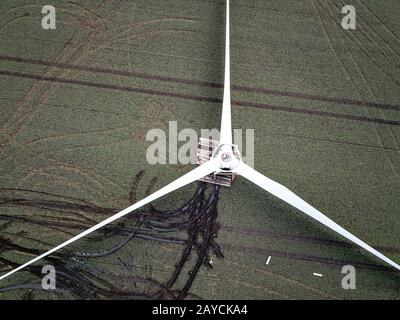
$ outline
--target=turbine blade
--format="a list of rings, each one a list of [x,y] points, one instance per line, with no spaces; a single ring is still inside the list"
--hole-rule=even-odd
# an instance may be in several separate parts
[[[225,67],[224,86],[224,90],[222,112],[221,118],[220,141],[221,144],[232,144],[232,135],[231,112],[231,95],[230,72],[230,7],[229,0],[227,0],[226,5],[226,29],[225,52]]]
[[[37,257],[20,266],[1,276],[0,281],[19,271],[39,260],[55,252],[80,239],[116,220],[145,205],[178,189],[207,175],[216,171],[217,165],[212,159],[204,164],[198,167],[171,183],[145,198],[121,211],[79,234]]]
[[[396,263],[367,244],[343,228],[306,202],[284,186],[266,177],[242,162],[234,171],[260,187],[270,193],[284,201],[318,221],[369,252],[387,263],[400,271],[400,266]]]

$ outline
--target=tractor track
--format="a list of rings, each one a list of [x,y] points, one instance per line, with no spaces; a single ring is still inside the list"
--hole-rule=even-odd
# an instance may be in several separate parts
[[[96,82],[63,78],[59,77],[45,76],[4,70],[0,70],[0,75],[44,81],[69,84],[121,91],[126,92],[130,92],[158,96],[160,96],[203,102],[215,103],[222,104],[222,99],[213,97],[195,95],[180,93],[150,89],[139,88],[135,87],[118,85]],[[328,118],[332,118],[370,123],[396,126],[400,126],[400,121],[369,117],[347,114],[314,110],[286,106],[282,106],[260,103],[256,103],[245,101],[240,101],[232,100],[232,105],[236,106],[253,108],[290,113],[294,113]]]
[[[3,55],[0,55],[0,60],[38,65],[49,66],[57,68],[83,71],[113,75],[138,78],[189,85],[222,89],[224,84],[206,81],[190,79],[185,79],[176,77],[155,75],[141,72],[120,70],[116,69],[87,66],[78,65],[66,63],[60,63],[43,60]],[[365,106],[378,109],[397,111],[400,111],[400,105],[373,102],[342,98],[306,94],[295,92],[286,91],[238,85],[232,85],[232,91],[245,92],[260,94],[297,98],[314,101],[324,102],[328,102],[345,105],[360,106]]]

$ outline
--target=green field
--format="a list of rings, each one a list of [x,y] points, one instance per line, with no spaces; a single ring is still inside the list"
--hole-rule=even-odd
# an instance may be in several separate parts
[[[127,207],[133,200],[132,189],[139,199],[190,170],[192,165],[149,165],[146,160],[146,133],[153,128],[168,129],[168,121],[178,121],[178,129],[218,128],[220,121],[224,60],[225,0],[51,1],[57,11],[57,30],[43,30],[41,26],[43,0],[2,0],[0,9],[0,275],[10,269],[9,260],[18,265],[71,237],[110,215],[111,211]],[[400,258],[400,2],[395,0],[270,0],[232,0],[231,5],[231,31],[233,128],[255,129],[255,169],[283,184],[347,229],[398,263]],[[202,264],[186,298],[233,299],[400,299],[400,275],[364,251],[350,245],[341,237],[238,176],[232,188],[220,189],[217,221],[221,226],[216,240],[225,258],[218,258],[211,250],[212,268]],[[183,249],[181,244],[134,238],[120,250],[104,257],[81,260],[104,273],[104,279],[127,292],[127,297],[134,298],[134,292],[144,292],[149,296],[156,290],[152,283],[165,284],[175,268]],[[43,291],[31,285],[40,283],[40,268],[29,272],[20,272],[0,283],[0,299],[73,299],[90,297],[73,295],[68,285],[58,282],[59,292]],[[123,239],[123,235],[110,236],[107,240],[96,240],[96,235],[70,246],[68,252],[90,252],[106,250]],[[177,208],[190,198],[197,187],[193,184],[154,203],[155,208],[166,210]],[[341,287],[342,265],[353,264],[357,271],[357,290],[345,290]],[[341,8],[346,4],[353,4],[357,11],[357,30],[343,30]],[[182,289],[195,262],[194,251],[172,290],[173,294]],[[87,205],[98,208],[110,208],[108,212],[82,210]],[[119,262],[132,260],[133,270],[125,270]],[[76,262],[65,258],[56,262],[72,266]],[[55,262],[55,258],[36,264],[37,268]],[[186,238],[184,229],[169,236]],[[124,222],[129,225],[136,218],[131,214]],[[97,278],[96,285],[108,287]],[[137,185],[131,186],[141,171]],[[313,276],[313,272],[323,274],[322,278]]]

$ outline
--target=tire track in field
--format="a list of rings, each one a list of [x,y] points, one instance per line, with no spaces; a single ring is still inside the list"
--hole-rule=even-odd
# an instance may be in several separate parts
[[[35,92],[40,84],[41,83],[34,83],[27,91],[24,96],[22,101],[16,105],[12,112],[8,115],[5,117],[4,124],[1,128],[0,126],[0,132],[4,131],[6,126],[7,126],[8,122],[15,118],[24,103],[28,100],[29,100],[33,92]],[[59,51],[58,55],[61,55],[68,47],[72,41],[77,39],[79,35],[79,34],[76,33],[72,35],[72,36],[61,48],[60,53]],[[48,73],[51,69],[50,67],[44,69],[44,74]],[[61,60],[63,59],[63,55],[60,59]]]
[[[361,85],[364,84],[367,89],[375,101],[379,101],[374,91],[368,81],[362,69],[357,60],[354,56],[352,51],[348,47],[347,43],[342,40],[342,42],[347,49],[350,58],[353,64],[357,71],[358,75],[357,79],[361,80],[358,83]],[[395,163],[397,162],[392,160],[390,155],[384,149],[384,155],[394,174],[399,178],[399,174]],[[378,129],[374,123],[373,126],[377,139],[382,147],[384,146],[384,142],[383,142],[379,128]],[[391,137],[397,149],[398,149],[398,145],[396,140],[390,127],[388,129]],[[341,28],[339,28],[339,33],[343,34],[344,36],[348,36],[346,32]],[[326,9],[329,13],[331,10],[328,2],[326,2]],[[369,109],[365,108],[366,112],[367,112],[368,116],[372,116]],[[356,91],[358,92],[358,96],[361,97],[360,86]],[[381,110],[379,110],[382,117],[385,118],[385,113]],[[337,7],[337,4],[334,5]],[[356,35],[353,36],[356,38]]]
[[[399,44],[400,44],[400,38],[389,28],[385,22],[380,19],[378,15],[371,10],[366,4],[362,3],[362,1],[358,0],[361,6],[362,6],[369,12],[371,16],[375,18],[375,19],[380,25],[384,27],[384,28],[391,37]],[[398,50],[397,50],[386,41],[385,40],[379,33],[375,32],[387,45],[395,54],[398,58],[400,58],[400,54]],[[399,145],[395,136],[392,131],[391,129],[390,131],[393,139],[396,146],[398,147]],[[400,65],[397,64],[392,62],[395,68],[400,69]],[[371,27],[369,28],[373,31],[374,31]]]
[[[247,228],[239,226],[226,226],[222,225],[221,230],[226,230],[227,232],[231,232],[240,233],[245,235],[249,235],[274,239],[281,239],[293,241],[297,242],[300,241],[312,243],[316,243],[329,246],[349,248],[359,248],[359,247],[349,242],[342,241],[336,240],[332,240],[314,237],[281,233],[276,232],[267,230],[260,230],[251,228]],[[400,248],[388,247],[374,246],[377,250],[384,251],[389,253],[400,254]]]
[[[363,24],[359,31],[366,39],[368,39],[372,46],[374,46],[380,53],[382,57],[392,64],[396,69],[399,62],[400,55],[398,51],[387,41],[383,35],[376,31],[371,26],[366,19],[359,18],[358,20],[363,22]],[[390,57],[386,52],[384,46],[380,46],[379,40],[394,54],[394,58],[397,58],[397,61],[393,61]],[[368,8],[364,6],[369,13],[370,13],[370,17],[375,17]],[[384,26],[383,22],[376,20],[380,26]],[[365,32],[364,30],[365,27]]]
[[[400,151],[400,149],[385,146],[368,144],[358,143],[349,141],[328,139],[324,138],[320,138],[309,136],[305,136],[293,134],[287,134],[276,132],[269,131],[265,131],[266,134],[291,138],[298,139],[314,141],[318,141],[336,144],[351,145],[362,147],[377,149],[384,149],[394,151]],[[121,113],[117,112],[95,110],[81,107],[76,107],[72,105],[65,105],[50,103],[43,103],[41,104],[50,107],[81,110],[98,113],[110,114],[123,117],[137,117],[154,120],[162,120],[167,122],[169,118],[155,117],[141,115]],[[30,146],[35,143],[48,139],[47,137],[36,139],[24,145],[26,146]],[[0,97],[0,100],[15,101],[19,100],[4,98]],[[72,133],[64,135],[57,137],[71,136],[79,133]],[[82,132],[88,134],[93,133],[98,131],[96,130],[92,131]],[[193,120],[183,119],[185,121],[189,123],[193,122]],[[3,156],[0,161],[6,158],[10,156]],[[53,139],[53,136],[48,137]]]
[[[381,53],[384,59],[386,59],[391,63],[393,67],[398,68],[397,62],[391,60],[385,51],[373,37],[368,35],[368,32],[363,32],[361,27],[361,33],[364,34],[364,37],[369,39],[371,44],[377,48]],[[377,32],[372,28],[370,26],[364,18],[360,20],[367,26],[371,33],[377,35],[387,46],[395,55],[399,60],[400,56],[398,51],[388,43],[382,35]],[[375,18],[379,25],[384,27],[387,30],[389,30],[389,34],[391,34],[397,42],[400,42],[398,37],[391,33],[389,28],[364,4],[359,0],[358,2],[367,10],[371,17]],[[391,129],[388,129],[394,144],[399,149],[399,144],[397,141],[396,137]],[[378,99],[374,91],[370,87],[370,91],[377,102]],[[385,116],[383,112],[381,114]]]
[[[18,119],[18,112],[27,101],[31,100],[34,93],[38,92],[39,90],[43,88],[43,84],[41,81],[37,81],[32,85],[24,95],[22,99],[16,106],[11,114],[7,118],[3,128],[0,128],[0,132],[6,130],[7,122],[15,119],[16,122],[12,124],[18,126],[13,133],[9,135],[10,134],[2,133],[8,137],[5,144],[7,144],[13,140],[17,133],[24,124],[24,119],[35,112],[35,107],[30,107],[26,114],[22,116],[22,118]],[[69,40],[62,47],[60,51],[57,56],[59,56],[58,60],[62,62],[62,61],[72,56],[79,50],[80,46],[71,48],[72,52],[68,52],[70,45],[73,41],[79,40],[80,32],[75,32]],[[40,99],[42,99],[47,92],[49,92],[50,88],[46,88],[48,89],[38,97],[38,101],[33,102],[33,106],[39,103]],[[44,75],[51,71],[52,68],[50,66],[44,70]],[[16,163],[17,159],[12,158],[13,162]],[[2,144],[3,152],[6,146]],[[26,166],[29,168],[31,166]]]
[[[101,23],[105,22],[105,19],[103,19],[97,16],[99,10],[106,2],[107,4],[107,0],[103,0],[102,4],[97,8],[96,12],[92,13],[91,11],[87,11],[92,15],[89,17],[89,20],[95,20],[95,22],[99,20],[100,21],[101,19]],[[94,25],[92,26],[88,26],[92,28],[91,36],[94,36],[98,34],[99,30],[97,30],[98,25]],[[111,15],[115,13],[116,9],[116,6],[115,8],[110,11],[112,12],[109,12],[106,18],[110,18]],[[123,3],[126,1],[122,0],[121,0],[119,4],[119,5]],[[52,162],[58,162],[55,160],[51,159]],[[36,102],[37,105],[40,102]],[[19,147],[21,146],[17,143]],[[79,55],[77,59],[76,57],[77,60],[79,58]],[[83,57],[81,56],[80,56],[81,59]],[[118,6],[118,7],[119,8],[121,6]],[[93,16],[94,14],[94,17],[91,17]],[[27,116],[23,117],[26,118],[26,117]],[[78,60],[75,61],[80,61]],[[14,136],[15,138],[15,133]]]
[[[59,59],[59,63],[62,63],[65,59],[67,61],[73,59],[76,54],[80,53],[79,50],[83,49],[85,45],[89,45],[90,42],[97,32],[95,27],[93,27],[88,39],[86,39],[85,43],[73,48],[71,53],[64,52],[72,42],[76,40],[80,41],[79,37],[82,32],[80,30],[73,35],[64,45],[61,50],[62,55]],[[103,0],[101,4],[96,8],[92,10],[84,10],[89,14],[86,18],[86,20],[92,21],[97,15],[99,11],[107,2],[107,0]],[[15,126],[19,126],[15,131],[19,131],[24,122],[29,121],[25,119],[37,111],[35,110],[30,110],[27,115],[23,116],[22,119],[18,120],[13,124],[10,125],[10,127]],[[24,96],[24,99],[30,99],[33,93],[38,90],[41,83],[39,82],[33,85]],[[47,98],[50,93],[55,87],[50,87],[37,98],[38,101],[34,102],[37,104]],[[47,66],[50,67],[45,69],[43,74],[46,74],[52,70],[51,66]],[[65,71],[61,73],[61,76],[65,74]],[[17,108],[16,112],[20,107],[19,104]],[[13,136],[15,136],[15,132]]]
[[[375,13],[365,4],[360,0],[357,1],[370,13],[371,17],[372,16],[384,27],[393,38],[394,39],[400,44],[400,38],[385,24],[379,16]],[[398,51],[396,50],[395,50],[396,52]],[[394,48],[393,49],[394,51]]]
[[[31,117],[36,110],[31,110],[28,115],[26,115],[21,119],[17,121],[17,125],[20,127],[16,129],[19,131],[24,124],[20,121],[28,121],[27,117],[29,116]],[[46,90],[46,96],[43,95],[39,97],[40,101],[35,102],[36,105],[40,104],[43,100],[47,98],[49,93],[55,87],[53,86]],[[97,16],[99,11],[107,2],[107,0],[103,0],[99,7],[96,8],[95,12],[89,11],[91,15]],[[86,45],[87,46],[91,43],[89,41],[75,49],[71,55],[71,59],[76,53],[84,54],[78,51]],[[94,27],[90,34],[89,40],[96,36],[98,30]],[[65,164],[55,160],[51,159],[51,160],[45,157],[43,158],[53,163],[57,163],[62,168]],[[13,141],[16,136],[16,132],[11,136],[9,136],[8,142]],[[77,167],[75,169],[80,171],[82,176],[86,174]],[[32,93],[28,92],[25,96],[29,98]],[[113,183],[112,181],[108,181],[110,179],[105,178],[109,183]],[[92,172],[92,174],[98,175],[98,173]],[[17,159],[13,159],[14,162],[17,162]],[[41,81],[35,84],[39,85]],[[68,42],[66,45],[70,43]],[[90,177],[94,179],[96,178]],[[46,168],[41,168],[44,169]]]
[[[86,86],[104,89],[118,90],[124,92],[131,92],[159,96],[169,97],[187,100],[222,104],[222,99],[205,96],[192,95],[173,92],[150,89],[146,89],[134,87],[110,84],[88,81],[69,79],[57,77],[36,75],[32,74],[2,70],[0,70],[0,75],[40,80],[45,81]],[[369,123],[374,123],[387,125],[400,126],[400,121],[375,118],[346,114],[298,108],[285,106],[281,106],[243,101],[235,101],[233,100],[231,105],[269,110],[323,117],[357,121]]]
[[[96,35],[96,29],[94,28],[90,33],[87,39],[85,38],[82,45],[79,41],[79,37],[83,32],[76,32],[68,42],[62,47],[61,52],[61,56],[58,60],[61,62],[79,58],[83,53],[83,49],[88,46]],[[24,126],[33,116],[37,111],[39,102],[46,101],[51,92],[56,88],[56,84],[50,84],[49,88],[45,88],[45,91],[40,94],[32,108],[20,119],[9,125],[8,127],[15,127],[13,134],[8,139],[5,144],[8,144],[15,140],[16,136]],[[35,92],[39,90],[42,84],[42,81],[37,81],[28,91],[25,95],[23,99],[29,100]],[[70,42],[74,40],[78,40],[77,47],[71,47],[72,52],[67,52]],[[107,0],[103,0],[101,4],[92,15],[97,15],[98,11],[104,6]],[[53,69],[49,67],[50,68],[46,68],[43,74],[47,74]],[[62,77],[67,74],[66,70],[62,70],[60,77]],[[15,114],[23,105],[18,105],[14,113]],[[8,120],[7,119],[5,127],[7,127]],[[74,58],[77,54],[78,56]]]
[[[281,258],[285,258],[309,262],[315,262],[327,265],[336,266],[352,265],[360,268],[392,273],[397,274],[398,271],[386,266],[356,261],[342,260],[311,255],[301,254],[288,252],[269,249],[263,249],[256,247],[251,247],[238,245],[234,245],[225,243],[221,243],[222,250],[226,249],[231,251],[238,252],[238,251],[249,254],[256,254],[264,256],[272,256]]]
[[[395,84],[400,87],[400,81],[394,77],[391,73],[386,70],[385,70],[384,66],[380,63],[372,56],[368,50],[356,36],[350,33],[344,32],[343,35],[351,42],[355,42],[364,54],[366,58],[367,58],[377,67],[381,70],[382,74],[386,76],[389,79]],[[333,5],[337,6],[337,3]]]
[[[256,267],[250,267],[252,271],[261,275],[266,275],[273,279],[277,279],[282,280],[289,284],[289,285],[293,285],[299,287],[319,296],[326,298],[332,299],[339,300],[340,298],[330,293],[321,290],[316,288],[305,282],[302,282],[282,274],[265,269],[260,268]],[[249,272],[249,264],[240,263],[238,259],[234,257],[229,257],[229,259],[225,258],[225,260],[229,262],[232,265],[242,268],[245,272]]]
[[[296,242],[301,241],[311,243],[316,243],[324,245],[348,248],[358,248],[357,246],[349,242],[328,239],[317,237],[290,234],[268,230],[249,228],[241,226],[236,226],[222,225],[221,230],[230,233],[239,233],[243,235],[249,235],[257,237],[262,237],[266,238],[287,240]],[[58,207],[68,208],[70,206],[75,209],[79,208],[83,211],[88,208],[94,208],[96,212],[107,214],[118,212],[120,209],[104,207],[94,203],[94,202],[67,196],[49,193],[45,191],[40,191],[40,188],[34,188],[30,189],[18,188],[0,188],[0,192],[20,192],[28,194],[27,199],[32,199],[33,195],[44,195],[63,199],[64,204]],[[137,188],[145,173],[144,171],[141,171],[133,178],[131,187],[128,194],[128,199],[130,203],[136,202],[137,196],[136,194]],[[374,246],[375,248],[389,253],[400,254],[400,248],[390,247]],[[153,177],[146,188],[145,195],[149,195],[154,188],[157,177]],[[16,203],[23,205],[24,202]],[[72,199],[76,203],[71,203]],[[19,198],[23,199],[21,195]]]
[[[319,19],[322,28],[325,36],[328,42],[329,46],[334,54],[348,80],[353,84],[356,81],[353,81],[352,75],[347,69],[344,63],[337,52],[333,43],[329,36],[329,33],[322,20],[323,19]],[[370,93],[372,90],[366,80],[365,77],[358,64],[355,60],[351,52],[349,54],[353,64],[357,70],[362,82],[366,85]],[[329,3],[326,3],[327,10],[322,6],[322,0],[312,0],[313,4],[319,16],[324,11],[330,13]],[[398,175],[396,168],[385,149],[384,151],[384,155],[392,169],[395,174]],[[377,138],[381,146],[384,146],[383,142],[379,134],[379,132],[374,123],[373,126],[374,130]],[[360,90],[353,85],[353,88],[357,94],[360,99],[361,96]],[[370,113],[368,109],[365,110],[370,117]],[[342,30],[338,32],[344,32],[344,30],[340,29]],[[347,46],[344,42],[344,44],[347,49]]]
[[[148,74],[143,72],[129,71],[107,68],[78,65],[66,63],[60,63],[37,59],[33,59],[13,56],[0,55],[0,60],[25,63],[36,65],[52,66],[56,68],[67,69],[91,72],[120,76],[133,77],[144,79],[196,86],[223,89],[223,84],[199,80],[185,79],[169,76],[163,76]],[[325,102],[330,102],[338,104],[358,106],[365,106],[373,108],[396,111],[400,111],[400,106],[391,104],[373,102],[334,97],[330,97],[305,94],[295,92],[276,90],[265,88],[261,88],[237,85],[232,85],[232,90],[240,92],[245,92],[278,96],[298,98],[307,100]]]

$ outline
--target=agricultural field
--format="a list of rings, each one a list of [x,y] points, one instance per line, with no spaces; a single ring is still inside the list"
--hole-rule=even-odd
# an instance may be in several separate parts
[[[51,1],[56,10],[56,29],[44,29],[42,7],[51,3],[45,0],[1,0],[0,9],[0,275],[65,241],[167,184],[196,166],[192,164],[149,164],[146,153],[152,142],[145,137],[154,127],[169,132],[171,121],[176,121],[178,132],[188,127],[195,130],[220,128],[224,73],[225,0],[119,0]],[[231,0],[232,127],[243,130],[243,154],[251,143],[244,135],[246,129],[254,129],[254,167],[270,178],[283,184],[345,228],[396,262],[400,261],[400,2],[396,0]],[[0,282],[0,299],[378,299],[400,299],[400,273],[302,213],[238,176],[230,189],[202,183],[193,183],[117,221]],[[342,29],[342,7],[348,4],[356,7],[357,29]],[[42,267],[46,265],[55,266],[57,289],[42,289]],[[344,290],[342,268],[347,265],[355,266],[356,289]]]

